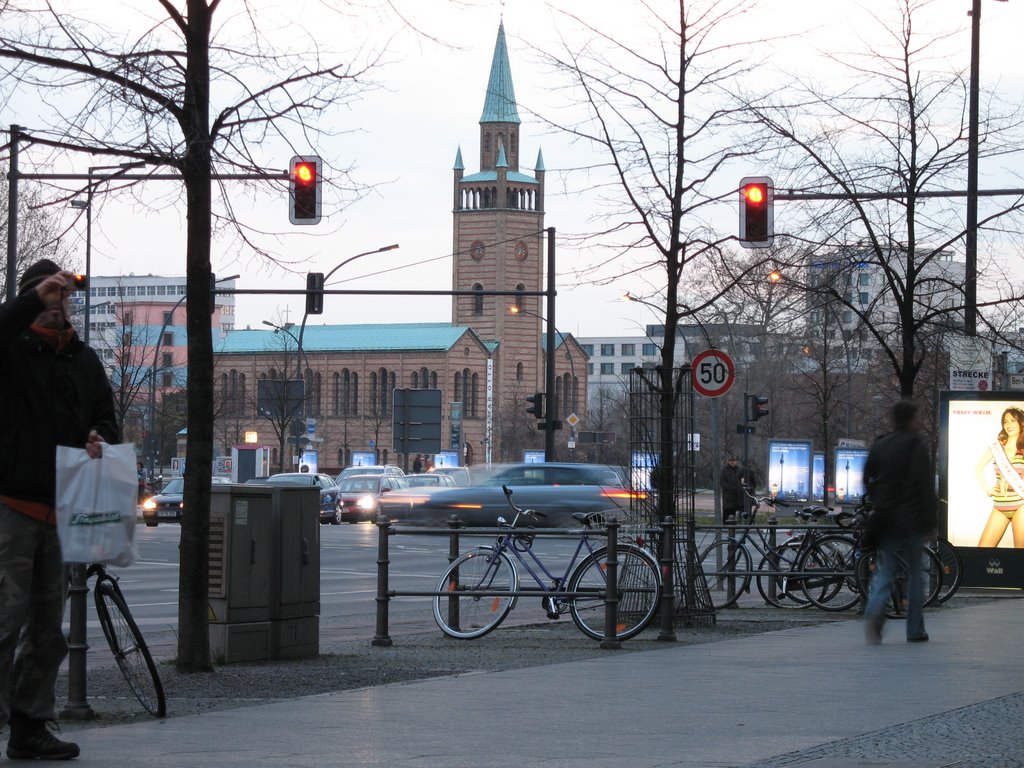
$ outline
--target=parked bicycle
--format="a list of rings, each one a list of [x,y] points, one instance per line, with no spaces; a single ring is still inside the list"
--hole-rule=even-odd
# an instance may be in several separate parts
[[[802,569],[808,562],[808,557],[821,541],[829,541],[829,529],[823,528],[821,532],[810,529],[785,532],[778,528],[777,507],[787,507],[786,502],[770,496],[758,496],[748,492],[751,503],[749,510],[741,513],[739,523],[726,529],[698,555],[711,595],[713,608],[721,609],[733,606],[742,594],[750,591],[750,584],[755,575],[758,591],[767,603],[779,607],[790,603],[800,606],[809,605],[813,600],[808,596]],[[821,519],[829,512],[826,508],[808,509],[797,513],[798,520]],[[758,513],[766,514],[767,527],[757,524]],[[759,558],[757,568],[753,567],[754,556]]]
[[[95,606],[99,622],[116,663],[135,696],[147,711],[157,717],[164,717],[166,713],[166,699],[158,670],[142,634],[129,609],[116,576],[110,573],[103,564],[94,563],[87,566],[86,579],[95,576],[96,580],[93,590]],[[68,582],[71,583],[71,568],[68,568]]]
[[[493,545],[477,547],[452,562],[438,583],[433,605],[435,620],[444,633],[456,638],[469,639],[481,637],[499,626],[516,604],[520,586],[519,565],[536,583],[548,618],[555,620],[569,611],[575,624],[585,635],[598,640],[604,639],[608,558],[608,546],[591,541],[607,520],[602,513],[577,513],[572,516],[584,526],[578,543],[563,573],[556,575],[534,549],[535,529],[517,527],[520,523],[546,516],[542,512],[517,507],[512,499],[512,491],[506,486],[503,491],[514,514],[511,524],[501,517],[497,521],[501,529]],[[661,594],[660,568],[654,557],[642,547],[617,542],[617,621],[614,636],[621,641],[635,636],[647,626],[657,611]]]

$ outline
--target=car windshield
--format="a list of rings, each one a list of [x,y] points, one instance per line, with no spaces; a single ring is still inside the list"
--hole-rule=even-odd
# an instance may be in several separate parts
[[[296,475],[288,475],[272,476],[266,479],[266,484],[277,485],[313,485],[315,482],[315,476],[307,474],[300,474]]]
[[[172,495],[177,494],[183,494],[184,478],[178,477],[170,480],[164,488],[159,492],[162,494]]]
[[[361,492],[376,493],[379,487],[379,482],[377,478],[366,478],[359,477],[343,479],[340,485],[341,491],[350,493],[357,492]]]

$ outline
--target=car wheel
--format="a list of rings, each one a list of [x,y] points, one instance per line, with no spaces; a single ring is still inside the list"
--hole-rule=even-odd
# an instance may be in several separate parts
[[[152,522],[146,521],[146,526],[149,527],[157,527],[158,523],[156,522]]]
[[[341,515],[340,510],[335,509],[334,518],[330,521],[332,525],[340,525],[341,521]]]

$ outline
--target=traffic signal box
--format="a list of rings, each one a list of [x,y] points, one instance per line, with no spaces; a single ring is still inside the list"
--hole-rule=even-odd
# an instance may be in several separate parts
[[[306,302],[306,315],[322,314],[324,306],[324,295],[325,275],[322,273],[307,273]]]
[[[532,415],[539,419],[545,419],[544,400],[545,396],[544,393],[535,393],[535,394],[527,397],[526,400],[530,405],[527,409],[527,413]]]
[[[747,394],[746,399],[747,412],[745,421],[750,422],[756,421],[769,414],[769,410],[767,406],[769,399],[765,396]]]
[[[772,245],[774,234],[774,192],[773,183],[770,177],[745,177],[740,181],[739,194],[739,242],[743,248],[765,248]]]
[[[293,156],[290,161],[289,180],[289,219],[292,224],[301,225],[314,225],[320,223],[322,206],[321,194],[322,180],[322,160],[317,156]]]

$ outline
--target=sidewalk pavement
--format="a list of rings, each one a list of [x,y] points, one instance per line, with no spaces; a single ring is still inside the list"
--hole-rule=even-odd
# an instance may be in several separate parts
[[[167,720],[81,730],[70,734],[83,748],[77,766],[187,768],[244,765],[307,768],[330,766],[444,768],[513,766],[735,768],[886,766],[890,768],[1000,768],[1024,765],[1024,665],[1021,660],[1024,620],[1020,599],[997,599],[952,610],[928,611],[929,644],[906,644],[903,622],[889,621],[882,646],[866,646],[859,622],[843,621],[710,643],[660,649],[520,670],[470,674],[314,696]]]

